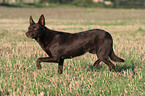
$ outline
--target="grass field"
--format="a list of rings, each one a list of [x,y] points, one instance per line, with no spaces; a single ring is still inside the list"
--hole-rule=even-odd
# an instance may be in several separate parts
[[[0,8],[0,95],[21,96],[81,96],[130,96],[145,96],[145,9],[109,9],[69,8],[30,8]],[[38,71],[35,65],[37,57],[46,56],[46,55],[35,41],[27,38],[25,34],[29,25],[29,17],[31,14],[36,22],[41,14],[44,14],[46,19],[46,26],[52,29],[57,30],[69,32],[73,33],[85,30],[97,28],[106,30],[110,32],[113,38],[114,42],[114,50],[116,54],[120,57],[124,58],[127,61],[123,63],[113,62],[116,66],[116,70],[114,72],[110,72],[108,66],[102,62],[97,68],[92,68],[93,64],[97,58],[96,56],[88,53],[82,56],[71,59],[65,60],[64,65],[63,74],[59,75],[57,72],[57,64],[53,63],[42,63],[42,69]]]

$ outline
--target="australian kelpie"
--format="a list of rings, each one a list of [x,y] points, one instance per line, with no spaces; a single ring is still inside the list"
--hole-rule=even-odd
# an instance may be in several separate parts
[[[48,57],[42,57],[37,59],[37,63],[36,65],[38,69],[41,69],[41,67],[40,63],[43,62],[53,62],[58,63],[58,71],[61,75],[63,69],[63,65],[64,59],[71,58],[82,55],[83,54],[87,52],[96,54],[98,58],[98,60],[94,63],[93,67],[97,67],[101,61],[102,61],[108,65],[110,70],[115,69],[115,65],[109,60],[109,58],[114,61],[120,62],[124,62],[124,60],[116,56],[113,50],[113,41],[111,35],[107,32],[103,30],[99,29],[94,29],[77,33],[71,34],[73,33],[68,33],[64,32],[56,31],[50,29],[45,26],[45,20],[44,15],[41,15],[39,19],[38,23],[35,23],[32,18],[32,16],[30,16],[30,25],[28,28],[28,32],[26,32],[26,36],[29,38],[34,39],[39,43],[43,50],[47,53]]]

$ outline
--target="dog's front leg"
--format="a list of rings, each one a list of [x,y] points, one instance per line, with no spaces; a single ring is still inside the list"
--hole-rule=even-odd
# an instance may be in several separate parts
[[[59,61],[58,68],[58,73],[61,74],[63,73],[63,65],[64,59],[60,59]]]
[[[38,69],[41,69],[42,68],[40,63],[43,62],[51,62],[58,63],[58,59],[57,58],[49,57],[42,57],[37,59],[37,64],[36,65]]]
[[[63,68],[63,65],[64,59],[60,59],[51,57],[42,57],[37,59],[37,64],[36,65],[38,69],[41,69],[42,68],[40,63],[43,62],[51,62],[58,63],[58,73],[61,74],[62,74],[63,70],[62,72]]]

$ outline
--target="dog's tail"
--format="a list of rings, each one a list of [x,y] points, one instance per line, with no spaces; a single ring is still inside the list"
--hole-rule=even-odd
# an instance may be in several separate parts
[[[110,56],[111,60],[118,62],[124,62],[126,61],[120,58],[121,57],[116,56],[112,48],[112,51],[109,56]]]

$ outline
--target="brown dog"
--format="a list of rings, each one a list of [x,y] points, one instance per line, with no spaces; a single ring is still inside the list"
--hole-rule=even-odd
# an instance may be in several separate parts
[[[49,29],[45,26],[45,19],[43,15],[41,15],[39,20],[38,23],[35,23],[30,15],[30,25],[28,29],[28,32],[26,32],[27,37],[30,38],[34,39],[39,43],[43,50],[47,53],[49,57],[45,57],[39,58],[37,59],[37,63],[36,65],[38,69],[41,69],[41,67],[40,63],[43,62],[53,62],[58,63],[58,71],[61,75],[62,72],[64,59],[71,58],[77,56],[79,56],[87,52],[93,53],[97,55],[98,56],[98,60],[94,63],[93,67],[97,67],[101,61],[102,61],[108,65],[110,69],[110,70],[115,69],[115,65],[108,59],[110,58],[115,61],[120,62],[124,62],[124,60],[118,57],[114,54],[113,47],[113,41],[111,35],[107,32],[103,30],[98,29],[94,29],[86,31],[73,34],[64,32],[56,31]]]

